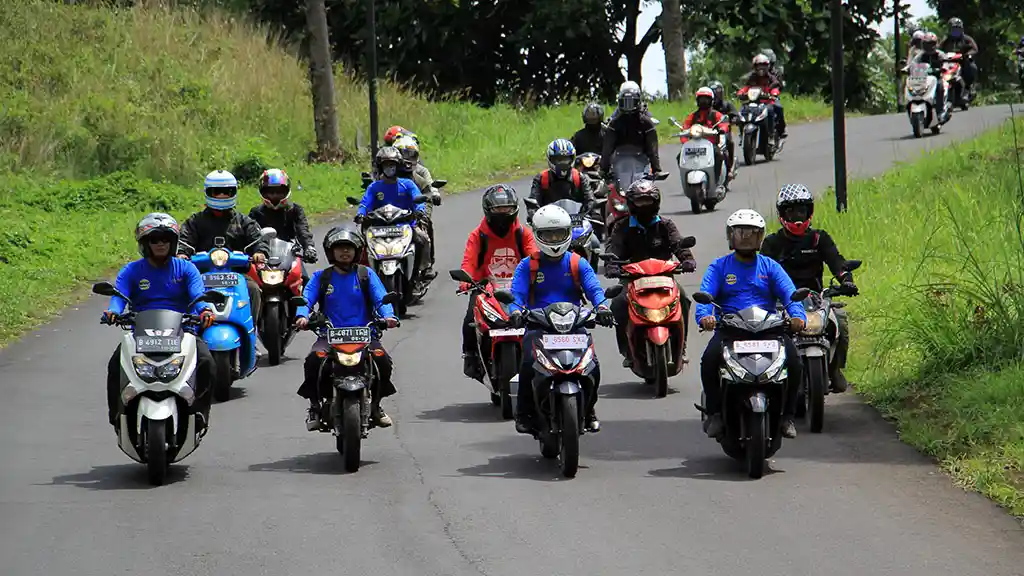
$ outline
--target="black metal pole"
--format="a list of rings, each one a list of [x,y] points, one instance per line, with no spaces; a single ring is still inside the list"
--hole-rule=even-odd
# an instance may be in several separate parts
[[[845,124],[845,102],[843,52],[843,11],[842,0],[832,0],[831,5],[832,98],[833,102],[834,161],[835,175],[836,211],[843,212],[847,210],[847,178]]]
[[[896,91],[897,112],[901,107],[901,100],[902,98],[900,66],[901,52],[901,26],[900,24],[901,8],[899,0],[895,0],[894,5],[894,62],[895,68],[894,72]]]
[[[379,128],[377,98],[377,61],[376,46],[377,40],[375,16],[375,0],[368,0],[368,24],[369,40],[368,44],[369,66],[369,85],[368,83],[370,124],[371,156],[375,155],[378,149],[378,136]]]

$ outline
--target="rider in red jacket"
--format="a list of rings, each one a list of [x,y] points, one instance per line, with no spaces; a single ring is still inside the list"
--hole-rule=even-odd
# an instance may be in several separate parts
[[[471,232],[468,238],[461,268],[477,282],[487,279],[500,288],[508,288],[518,264],[530,254],[538,250],[531,230],[520,225],[518,218],[518,197],[513,187],[505,184],[498,184],[486,189],[482,199],[484,218],[478,227]],[[482,363],[478,353],[476,330],[470,325],[474,320],[475,294],[471,294],[463,326],[463,342],[464,372],[467,377],[482,380],[484,375]],[[470,285],[463,283],[459,286],[460,291],[469,289]]]

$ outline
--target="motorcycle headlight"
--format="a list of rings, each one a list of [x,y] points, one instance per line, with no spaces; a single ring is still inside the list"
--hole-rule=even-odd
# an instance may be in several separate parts
[[[156,371],[157,367],[149,362],[144,356],[139,355],[133,357],[133,364],[136,374],[143,379],[148,381],[156,379]]]
[[[549,319],[554,328],[559,332],[562,333],[568,332],[576,322],[577,318],[577,313],[574,311],[570,311],[565,314],[558,314],[553,312],[549,315]]]
[[[261,278],[264,284],[271,285],[279,284],[284,281],[285,273],[281,270],[261,270]]]
[[[358,365],[361,359],[362,351],[359,351],[351,354],[338,351],[336,353],[338,362],[343,366],[350,367]]]
[[[805,324],[805,328],[801,331],[801,335],[812,336],[823,334],[825,326],[824,310],[819,310],[807,314],[807,318]]]
[[[634,309],[652,323],[659,323],[666,319],[674,311],[675,305],[674,301],[667,306],[656,309],[645,308],[634,302]]]
[[[494,310],[492,306],[485,301],[481,301],[481,308],[485,315],[489,321],[494,322],[502,320],[502,315],[498,311]]]
[[[158,377],[162,380],[171,380],[177,377],[180,373],[184,359],[185,358],[180,356],[174,358],[169,362],[158,367],[156,372]]]
[[[213,250],[209,255],[211,260],[216,267],[222,267],[226,265],[230,257],[229,253],[225,250],[221,249]]]
[[[614,201],[613,206],[616,211],[625,211],[627,210],[627,206],[625,203],[621,202],[615,202]]]

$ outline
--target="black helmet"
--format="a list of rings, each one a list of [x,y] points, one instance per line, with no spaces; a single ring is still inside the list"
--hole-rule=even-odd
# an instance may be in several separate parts
[[[482,207],[487,224],[494,231],[504,236],[515,220],[519,210],[517,191],[509,184],[497,184],[488,188],[484,193],[482,199]]]
[[[354,262],[358,262],[361,258],[361,254],[365,244],[363,237],[359,229],[349,222],[335,227],[328,231],[323,240],[323,248],[329,263],[335,264],[333,253],[333,248],[340,244],[350,244],[356,249],[356,254]]]
[[[585,125],[594,125],[601,124],[604,119],[604,111],[603,106],[598,103],[592,102],[587,104],[582,113],[582,119]]]
[[[716,103],[722,101],[724,97],[724,86],[719,80],[713,80],[706,85],[714,92],[714,99]]]
[[[395,146],[387,146],[379,149],[375,157],[376,166],[379,172],[383,174],[383,164],[387,162],[393,162],[398,169],[403,165],[403,158],[401,153]]]
[[[627,204],[630,214],[645,222],[657,215],[660,209],[661,195],[660,191],[655,182],[647,179],[641,179],[634,182],[626,191],[626,198]],[[640,201],[639,205],[636,203]]]

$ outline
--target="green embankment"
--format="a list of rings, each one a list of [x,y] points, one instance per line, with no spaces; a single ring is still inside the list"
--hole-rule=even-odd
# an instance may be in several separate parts
[[[137,254],[131,230],[146,211],[161,210],[182,218],[202,207],[201,176],[215,168],[228,168],[248,183],[264,167],[282,166],[305,187],[293,197],[314,214],[345,207],[344,196],[360,192],[358,173],[366,164],[365,153],[355,153],[345,166],[311,166],[302,162],[313,145],[312,115],[305,67],[289,48],[266,43],[264,30],[223,14],[152,8],[123,9],[65,4],[43,0],[8,0],[0,12],[0,159],[5,184],[0,191],[0,322],[0,346],[70,303],[75,288],[103,276]],[[541,164],[545,145],[555,137],[570,135],[580,123],[580,105],[525,111],[502,105],[488,110],[457,102],[430,102],[384,82],[379,92],[381,126],[400,122],[420,135],[424,158],[436,177],[449,180],[451,191],[467,190],[498,179],[523,174]],[[343,147],[350,152],[366,149],[368,108],[365,88],[338,71],[336,85]],[[827,117],[829,109],[819,102],[791,98],[787,103],[790,122]],[[664,121],[663,139],[670,139],[669,115],[682,116],[688,107],[654,103],[651,110]],[[247,209],[257,201],[253,189],[245,189],[239,205]]]
[[[844,216],[829,210],[818,210],[815,224],[834,235],[844,256],[866,262],[856,274],[862,296],[850,300],[853,346],[849,372],[858,392],[899,424],[901,439],[938,460],[959,485],[985,494],[1017,515],[1024,515],[1024,242],[1024,206],[1017,155],[1024,157],[1024,121],[1016,121],[1017,141],[1011,123],[969,142],[933,152],[915,163],[902,165],[878,178],[851,184],[851,208]]]

